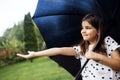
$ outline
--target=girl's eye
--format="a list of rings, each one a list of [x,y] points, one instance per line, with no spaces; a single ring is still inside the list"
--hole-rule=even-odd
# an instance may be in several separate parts
[[[80,28],[82,29],[91,29],[91,27],[87,26],[83,27]]]
[[[90,27],[86,26],[85,28],[88,29],[92,29]]]

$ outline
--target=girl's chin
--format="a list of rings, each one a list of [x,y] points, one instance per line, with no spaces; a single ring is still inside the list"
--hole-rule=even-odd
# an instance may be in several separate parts
[[[84,40],[88,40],[88,38],[83,38]]]
[[[89,41],[89,39],[84,39],[86,38],[82,39],[85,41]]]

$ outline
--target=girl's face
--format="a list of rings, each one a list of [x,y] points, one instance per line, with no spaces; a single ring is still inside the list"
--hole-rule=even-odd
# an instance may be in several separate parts
[[[83,21],[82,24],[82,28],[81,32],[82,36],[85,41],[89,41],[91,43],[95,43],[97,39],[97,34],[98,36],[97,30],[90,24],[86,21]]]

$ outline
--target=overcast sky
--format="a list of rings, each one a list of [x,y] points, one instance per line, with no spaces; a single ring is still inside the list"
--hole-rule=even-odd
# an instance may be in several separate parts
[[[29,11],[32,17],[34,13],[37,5],[38,0],[0,0],[0,36],[3,35],[4,31],[8,28],[13,27],[13,25],[18,23],[18,22],[23,20],[24,19],[24,15],[28,13]]]

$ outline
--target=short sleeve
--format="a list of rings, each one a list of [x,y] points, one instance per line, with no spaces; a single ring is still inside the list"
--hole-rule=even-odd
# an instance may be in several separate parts
[[[75,58],[78,59],[80,58],[81,49],[80,46],[73,46],[73,47],[75,51]]]
[[[105,45],[108,52],[110,53],[118,48],[120,51],[120,46],[114,39],[109,36],[108,35],[105,39]]]

